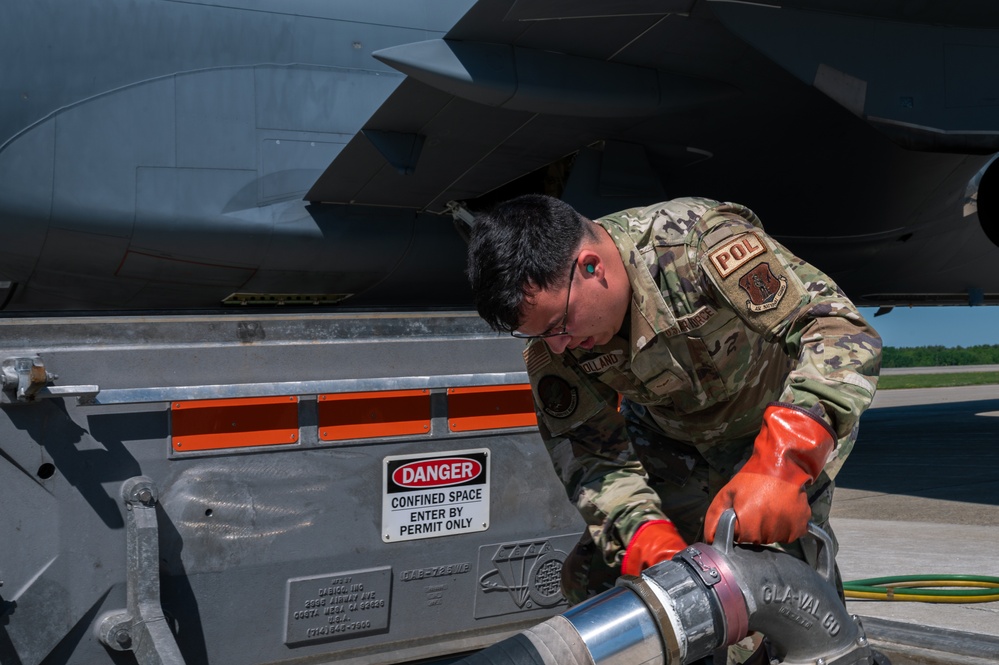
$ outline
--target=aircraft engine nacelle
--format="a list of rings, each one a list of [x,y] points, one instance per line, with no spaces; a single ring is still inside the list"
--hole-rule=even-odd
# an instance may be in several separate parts
[[[977,202],[978,218],[982,228],[986,235],[993,244],[999,246],[999,158],[995,158],[980,172],[976,196]]]

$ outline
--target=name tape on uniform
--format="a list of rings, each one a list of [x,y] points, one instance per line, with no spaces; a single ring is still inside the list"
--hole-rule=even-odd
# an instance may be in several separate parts
[[[425,454],[384,457],[382,535],[383,542],[395,542],[484,531],[488,528],[490,515],[489,478],[489,449],[472,449],[431,456]]]

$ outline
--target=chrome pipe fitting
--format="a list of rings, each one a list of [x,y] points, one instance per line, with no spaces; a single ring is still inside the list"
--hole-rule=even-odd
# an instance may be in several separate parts
[[[814,524],[808,530],[820,547],[817,569],[785,553],[764,547],[732,545],[735,514],[727,510],[719,522],[715,546],[696,542],[670,560],[654,565],[637,577],[623,576],[616,588],[583,602],[564,613],[461,662],[471,665],[499,664],[517,665],[688,665],[757,631],[768,637],[771,661],[792,665],[874,665],[874,657],[858,620],[848,614],[836,590],[831,538]],[[506,642],[519,641],[515,649]]]

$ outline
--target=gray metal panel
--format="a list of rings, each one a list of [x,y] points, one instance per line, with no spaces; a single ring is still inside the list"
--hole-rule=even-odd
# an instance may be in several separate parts
[[[257,143],[254,82],[255,74],[253,68],[225,68],[190,73],[176,76],[176,155],[178,168],[214,168],[234,170],[255,170],[257,163]]]
[[[73,230],[56,227],[50,229],[46,235],[44,250],[40,254],[34,276],[47,274],[52,276],[63,275],[68,282],[81,272],[96,272],[99,277],[111,279],[120,267],[125,256],[128,245],[127,238],[92,233],[81,229]]]
[[[471,210],[487,209],[497,198],[542,188],[540,169],[551,164],[557,191],[577,151],[624,143],[642,146],[665,197],[692,194],[747,202],[763,214],[768,230],[829,273],[858,300],[968,301],[992,301],[995,251],[964,204],[985,159],[903,149],[990,151],[999,134],[969,127],[992,116],[989,70],[995,39],[995,9],[982,2],[963,3],[959,12],[940,2],[905,8],[803,0],[765,9],[743,3],[668,1],[606,5],[555,1],[407,2],[326,3],[314,1],[207,3],[117,0],[71,3],[0,3],[0,60],[8,64],[2,84],[7,105],[0,117],[1,282],[6,310],[214,308],[242,287],[264,292],[270,302],[285,302],[288,294],[329,302],[352,292],[358,306],[466,306],[471,301],[462,271],[463,249],[439,227],[423,232],[424,215],[402,232],[430,254],[433,272],[395,243],[384,256],[368,247],[373,216],[345,214],[346,239],[317,217],[315,225],[286,203],[314,184],[309,198],[386,207],[402,205],[442,213],[449,199],[465,200]],[[520,101],[539,114],[500,111],[411,84],[370,56],[385,47],[443,38],[450,39],[540,50],[654,70],[670,112],[643,119],[566,118],[551,114],[564,99],[575,100],[564,113],[597,109],[583,93],[595,92],[578,69],[566,95],[552,94],[544,80],[563,85],[551,72]],[[180,205],[136,199],[136,172],[173,167],[203,169]],[[411,176],[401,176],[363,136],[350,140],[372,113],[367,129],[413,135],[423,149]],[[656,183],[640,188],[605,188],[586,201],[589,216],[646,202]],[[738,87],[740,98],[711,102],[683,93],[675,74]],[[593,183],[630,182],[631,168],[607,154]],[[146,224],[170,227],[177,215],[185,242],[151,246]],[[937,263],[943,246],[961,269],[927,272],[919,266]],[[813,202],[837,200],[849,190],[853,215]],[[137,205],[143,238],[127,249]],[[941,127],[921,127],[926,101]],[[761,52],[735,35],[756,29]],[[235,170],[256,173],[244,187],[230,177]],[[853,115],[883,104],[884,117]],[[721,23],[714,14],[759,17]],[[334,164],[315,181],[315,170],[328,157]],[[45,226],[54,193],[56,223]],[[174,192],[164,178],[151,192]],[[262,259],[261,228],[271,230]]]
[[[299,0],[293,3],[286,0],[169,0],[175,2],[224,7],[295,16],[321,18],[347,22],[370,23],[424,30],[446,30],[457,16],[461,15],[472,4],[473,0],[435,0],[431,3],[407,2],[402,4],[391,2],[333,3],[326,0]]]
[[[368,116],[402,79],[397,76],[313,67],[274,68],[270,67],[256,67],[255,73],[257,128],[335,133],[355,130],[357,118]]]
[[[0,244],[0,282],[12,281],[10,309],[57,308],[60,300],[71,309],[219,306],[261,261],[260,243],[251,240],[253,230],[269,224],[276,237],[289,227],[272,226],[288,212],[282,202],[300,197],[403,77],[369,57],[372,51],[399,43],[441,36],[470,6],[469,0],[336,3],[316,1],[205,3],[118,0],[70,5],[44,0],[29,6],[0,4],[0,59],[8,65],[2,86],[9,103],[0,114],[0,206],[4,242]],[[281,285],[289,293],[313,293],[345,280],[342,273],[300,263],[254,283],[264,292]],[[172,191],[169,179],[145,169],[202,169],[197,175],[181,172],[173,178],[187,189],[173,206],[158,198]],[[340,290],[361,291],[386,276],[377,260],[368,272],[350,277]],[[160,247],[154,225],[169,227],[180,218],[183,252],[171,240]],[[297,244],[300,236],[279,237],[268,260],[281,267],[293,261],[281,246]],[[211,233],[199,239],[197,231],[230,225],[225,252]],[[194,259],[208,264],[206,283],[196,285],[200,271],[182,262]],[[231,174],[242,171],[254,173],[253,182],[235,182]],[[61,229],[45,236],[51,208]],[[136,218],[141,232],[129,244]]]
[[[424,435],[327,442],[317,439],[317,397],[305,395],[298,405],[300,436],[295,444],[189,453],[171,452],[171,417],[166,403],[77,407],[75,400],[55,398],[0,406],[0,471],[5,509],[0,517],[0,594],[6,602],[0,660],[32,665],[47,661],[84,665],[116,662],[93,632],[105,613],[122,611],[126,601],[125,507],[120,498],[122,484],[141,474],[151,479],[159,497],[157,516],[163,609],[185,662],[215,665],[296,662],[345,662],[386,663],[433,657],[483,646],[559,610],[560,596],[551,595],[550,576],[577,539],[581,524],[550,467],[541,441],[533,427],[454,435],[447,427],[447,401],[443,387],[431,390],[432,431]],[[61,387],[86,380],[111,388],[257,382],[263,386],[294,379],[424,377],[425,384],[464,372],[499,372],[523,381],[522,342],[486,331],[477,316],[441,313],[403,316],[386,314],[251,316],[8,319],[0,329],[0,358],[39,353]],[[385,544],[381,537],[383,459],[389,455],[444,456],[483,447],[490,452],[491,523],[484,531]],[[343,599],[343,609],[301,620],[297,615],[323,588],[360,584],[376,603],[370,610]],[[357,628],[328,634],[307,632],[331,618]],[[513,548],[529,552],[511,569],[502,553]]]
[[[854,93],[845,93],[816,79],[823,68],[830,68],[863,85],[863,98],[850,110],[870,120],[880,127],[886,123],[942,134],[937,140],[941,148],[955,151],[994,152],[999,142],[999,122],[993,109],[995,94],[995,77],[982,74],[993,71],[999,41],[995,10],[988,10],[984,24],[974,24],[968,19],[983,8],[970,6],[959,27],[943,26],[925,17],[942,11],[943,3],[921,14],[898,11],[896,15],[881,11],[878,18],[863,14],[810,11],[809,2],[799,3],[804,9],[787,7],[777,10],[742,4],[714,3],[715,12],[731,29],[809,85],[813,84],[850,109]],[[889,134],[904,139],[905,133]],[[930,149],[932,142],[917,147]]]
[[[835,13],[846,13],[892,20],[905,20],[911,22],[947,26],[982,27],[999,27],[999,7],[990,0],[963,0],[959,7],[945,0],[939,0],[917,4],[873,3],[866,0],[781,0],[780,5],[790,8]]]
[[[6,63],[5,88],[19,103],[9,105],[0,116],[0,142],[62,107],[114,89],[162,76],[215,67],[233,67],[271,63],[314,63],[326,66],[354,66],[389,71],[369,57],[370,52],[393,44],[441,36],[467,10],[470,0],[378,1],[349,3],[318,0],[286,0],[261,3],[242,2],[202,4],[156,0],[106,0],[98,4],[42,0],[32,3],[0,3],[0,61]],[[412,25],[399,21],[403,17],[418,17]]]
[[[225,316],[131,317],[60,319],[8,319],[0,327],[8,354],[42,355],[60,377],[55,385],[100,384],[103,389],[138,388],[164,386],[218,385],[222,376],[230,384],[417,376],[522,372],[521,341],[490,332],[474,313],[456,313],[397,315],[334,314],[234,315]],[[198,361],[182,364],[172,360],[190,353]],[[115,372],[102,372],[98,381],[94,369],[114,366]]]
[[[121,439],[134,435],[126,425],[111,435],[87,423],[86,417],[56,402],[37,404],[40,408],[28,411],[0,409],[0,432],[4,461],[4,503],[13,507],[14,530],[0,541],[0,559],[18,562],[21,556],[31,556],[30,565],[8,572],[5,563],[2,596],[7,603],[3,629],[8,639],[0,643],[0,658],[5,662],[28,664],[40,662],[62,641],[55,658],[69,660],[81,641],[91,655],[76,662],[99,663],[105,657],[93,651],[93,641],[86,631],[95,614],[87,614],[103,601],[120,578],[124,540],[119,540],[124,521],[113,489],[140,467],[139,457],[126,452]],[[33,491],[8,493],[8,488],[26,489],[36,482],[45,494],[45,500],[31,500],[40,495]],[[27,541],[17,536],[29,522]],[[10,465],[9,458],[20,461],[16,467]],[[156,436],[155,428],[144,436]],[[15,628],[15,621],[24,629]]]
[[[408,249],[418,225],[415,217],[408,211],[377,211],[336,207],[330,210],[304,210],[301,202],[289,202],[285,213],[274,219],[275,233],[261,262],[260,273],[244,287],[247,291],[279,292],[340,293],[357,294],[382,281]]]
[[[516,0],[507,15],[507,19],[524,21],[573,18],[660,15],[669,12],[688,13],[696,0],[619,0],[613,3],[608,3],[603,0],[579,0],[569,3],[556,1]]]
[[[186,285],[193,287],[205,287],[220,286],[226,289],[235,289],[249,280],[253,274],[252,268],[199,261],[160,256],[140,251],[128,251],[120,264],[116,276],[127,279]]]
[[[456,303],[472,302],[471,288],[465,275],[467,246],[465,242],[454,230],[452,220],[444,216],[427,216],[417,219],[418,233],[414,233],[409,247],[392,274],[352,300],[357,307],[366,302],[393,302],[415,307],[433,307],[435,301],[444,296]],[[440,285],[434,288],[427,288],[428,283]]]
[[[135,166],[175,167],[175,104],[173,79],[163,79],[128,88],[95,98],[66,110],[55,117],[56,131],[54,186],[52,213],[55,226],[121,237],[130,234],[135,215],[136,189]],[[94,211],[98,214],[81,215],[80,210]]]
[[[52,195],[53,161],[44,157],[39,160],[38,155],[52,155],[55,148],[55,124],[49,123],[36,131],[31,132],[22,139],[4,147],[0,152],[0,168],[6,177],[0,177],[0,209],[10,210],[11,223],[5,227],[4,240],[0,245],[0,274],[16,281],[26,280],[41,252],[49,222]]]
[[[266,139],[261,142],[260,159],[259,199],[261,203],[293,197],[300,198],[305,194],[311,182],[315,180],[346,143],[346,138],[339,142],[298,139]]]
[[[947,106],[966,107],[999,107],[999,80],[994,76],[981,76],[982,70],[993,72],[999,71],[999,44],[986,44],[946,43],[944,47],[945,71],[945,93]]]
[[[121,307],[123,303],[128,303],[141,292],[144,284],[120,279],[115,275],[108,276],[104,275],[92,276],[82,284],[78,273],[65,271],[73,263],[64,263],[61,259],[70,255],[80,258],[73,248],[97,245],[102,259],[106,257],[104,253],[114,249],[114,244],[98,237],[61,230],[52,230],[49,235],[60,249],[52,251],[52,265],[41,262],[27,283],[18,285],[16,296],[32,302],[34,309],[88,309],[104,307]],[[100,268],[111,268],[116,265],[109,261]]]
[[[226,264],[252,268],[261,260],[265,243],[271,232],[272,222],[236,216],[229,218],[222,214],[235,193],[245,189],[255,181],[257,172],[214,169],[183,169],[140,167],[136,174],[137,222],[129,248],[135,251],[149,251],[180,259],[221,262],[228,256],[232,258]],[[231,251],[236,246],[240,247],[238,253]]]
[[[299,197],[368,114],[401,78],[325,67],[267,66],[256,68],[225,68],[188,74],[130,87],[72,106],[34,128],[7,147],[31,149],[30,163],[52,167],[51,150],[38,142],[61,126],[64,149],[73,151],[73,158],[61,161],[57,189],[59,224],[38,247],[44,227],[35,222],[24,227],[29,234],[10,261],[7,277],[23,283],[15,293],[43,305],[63,299],[69,307],[137,306],[154,301],[165,307],[189,305],[193,289],[205,303],[216,305],[255,277],[247,287],[263,293],[321,293],[354,295],[383,280],[409,244],[413,229],[412,213],[334,213],[309,216],[299,202],[281,203]],[[11,193],[10,207],[46,207],[49,194],[35,185]],[[166,109],[159,117],[143,114],[144,107],[157,104]],[[258,123],[257,104],[280,99],[279,107],[265,108]],[[21,152],[6,150],[3,164],[10,166]],[[343,131],[339,133],[300,130],[312,126]],[[98,198],[115,199],[111,208],[101,209]],[[180,169],[169,165],[175,151],[182,161]],[[170,97],[175,83],[182,91],[175,104]],[[114,104],[117,115],[104,116],[107,104]],[[173,141],[175,107],[177,112],[177,141]],[[305,102],[318,90],[325,91],[310,104]],[[225,163],[249,167],[244,169],[222,168]],[[101,169],[89,163],[90,159],[102,159]],[[39,268],[31,275],[28,256]],[[39,176],[37,167],[24,172]],[[101,143],[103,152],[90,149]],[[436,267],[454,262],[436,261]],[[158,139],[147,146],[149,135]]]

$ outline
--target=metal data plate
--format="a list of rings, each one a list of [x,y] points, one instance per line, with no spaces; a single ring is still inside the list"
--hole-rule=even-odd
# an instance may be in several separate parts
[[[285,643],[291,645],[315,643],[385,631],[388,629],[391,597],[391,567],[332,573],[328,575],[288,580]]]

